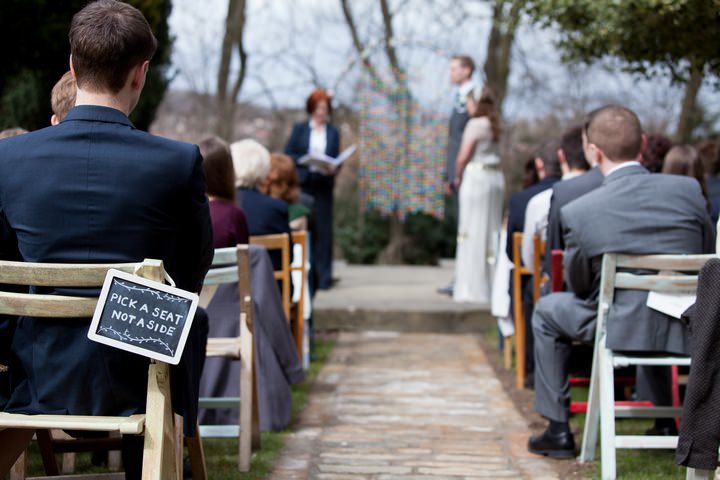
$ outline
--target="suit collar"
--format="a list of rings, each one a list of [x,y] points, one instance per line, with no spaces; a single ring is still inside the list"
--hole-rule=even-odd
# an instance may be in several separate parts
[[[617,180],[631,175],[644,174],[648,174],[650,173],[646,168],[639,164],[635,164],[614,171],[604,178],[603,185],[611,183]]]
[[[108,107],[93,105],[82,105],[73,107],[61,123],[72,121],[94,121],[110,123],[116,123],[135,128],[127,116],[122,112],[116,109]]]

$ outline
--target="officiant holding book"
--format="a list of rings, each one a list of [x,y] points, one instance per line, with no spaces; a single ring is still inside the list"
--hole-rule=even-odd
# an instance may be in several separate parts
[[[315,89],[306,101],[306,110],[309,116],[308,120],[295,124],[285,148],[285,153],[293,158],[297,167],[302,191],[314,197],[315,223],[312,233],[311,285],[318,289],[329,289],[332,285],[333,233],[333,200],[334,182],[337,168],[330,165],[324,166],[316,164],[309,166],[300,164],[299,160],[308,154],[323,154],[335,158],[339,157],[340,141],[339,131],[328,122],[331,111],[331,98],[323,89]]]

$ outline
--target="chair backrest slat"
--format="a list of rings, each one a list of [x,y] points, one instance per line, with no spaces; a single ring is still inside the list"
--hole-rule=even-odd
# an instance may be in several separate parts
[[[638,275],[620,272],[616,274],[615,281],[615,288],[622,289],[649,290],[668,292],[668,293],[694,291],[697,285],[698,276],[694,275]]]
[[[716,255],[652,255],[636,256],[617,254],[617,269],[623,268],[646,269],[659,271],[660,270],[689,271],[698,272],[706,262]]]
[[[91,317],[97,304],[97,298],[89,298],[52,295],[38,295],[4,292],[0,292],[0,314],[6,315],[61,318],[78,318]]]
[[[106,264],[53,264],[0,261],[0,283],[28,286],[67,287],[102,287],[108,270],[112,268],[131,273],[137,272],[150,280],[163,281],[164,275],[162,261],[147,259],[140,263]],[[29,316],[45,318],[80,318],[91,317],[97,304],[97,297],[88,297],[7,292],[0,291],[0,314],[19,316]]]
[[[214,268],[208,271],[204,280],[203,285],[216,285],[235,282],[238,282],[238,266],[230,266],[228,267]],[[237,259],[237,252],[234,253]]]
[[[132,273],[138,264],[134,263],[112,264],[58,264],[3,261],[0,264],[0,284],[36,286],[71,287],[98,287],[102,285],[108,270],[112,268]]]
[[[237,262],[237,247],[227,247],[225,248],[221,248],[215,249],[212,264],[213,266],[222,265],[235,265]]]

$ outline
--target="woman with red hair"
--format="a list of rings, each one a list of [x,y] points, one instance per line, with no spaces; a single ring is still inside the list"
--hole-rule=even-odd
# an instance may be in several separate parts
[[[319,289],[329,289],[332,285],[333,233],[333,195],[336,170],[331,167],[321,169],[297,164],[298,159],[308,153],[323,153],[332,157],[338,157],[340,148],[340,136],[338,130],[328,122],[331,111],[331,98],[323,89],[315,89],[307,99],[306,108],[309,119],[295,124],[285,148],[285,153],[294,159],[297,167],[302,191],[314,197],[315,219],[315,228],[312,233],[311,256],[311,287]]]

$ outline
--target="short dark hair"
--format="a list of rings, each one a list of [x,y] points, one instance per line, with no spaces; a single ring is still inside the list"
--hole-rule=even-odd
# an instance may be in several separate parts
[[[642,157],[642,165],[652,173],[659,173],[662,171],[665,157],[673,145],[669,138],[661,134],[651,134],[647,136],[647,145]]]
[[[605,155],[610,160],[616,162],[635,160],[641,152],[643,131],[640,122],[636,114],[628,108],[616,105],[608,105],[600,109],[593,115],[587,130],[588,142],[596,145]]]
[[[203,158],[203,166],[205,173],[207,189],[207,194],[222,199],[232,202],[235,202],[235,176],[231,153],[229,148],[226,142],[216,136],[207,136],[200,141],[199,146],[201,154]]]
[[[475,63],[471,57],[466,55],[462,55],[456,54],[451,57],[451,60],[455,60],[459,62],[464,68],[469,68],[471,76],[474,72],[475,68]]]
[[[556,140],[552,140],[545,143],[538,148],[535,154],[535,158],[540,158],[543,162],[544,171],[546,176],[561,176],[562,172],[558,155],[557,153],[560,146],[559,142]]]
[[[69,36],[73,66],[78,87],[98,91],[109,91],[115,94],[122,89],[132,68],[143,62],[151,59],[157,47],[157,42],[147,21],[139,10],[125,3],[114,0],[98,0],[89,4],[73,16]]]
[[[568,166],[572,169],[585,170],[589,170],[589,165],[585,157],[582,138],[583,128],[580,126],[575,126],[566,130],[561,137],[560,148],[563,152]]]

